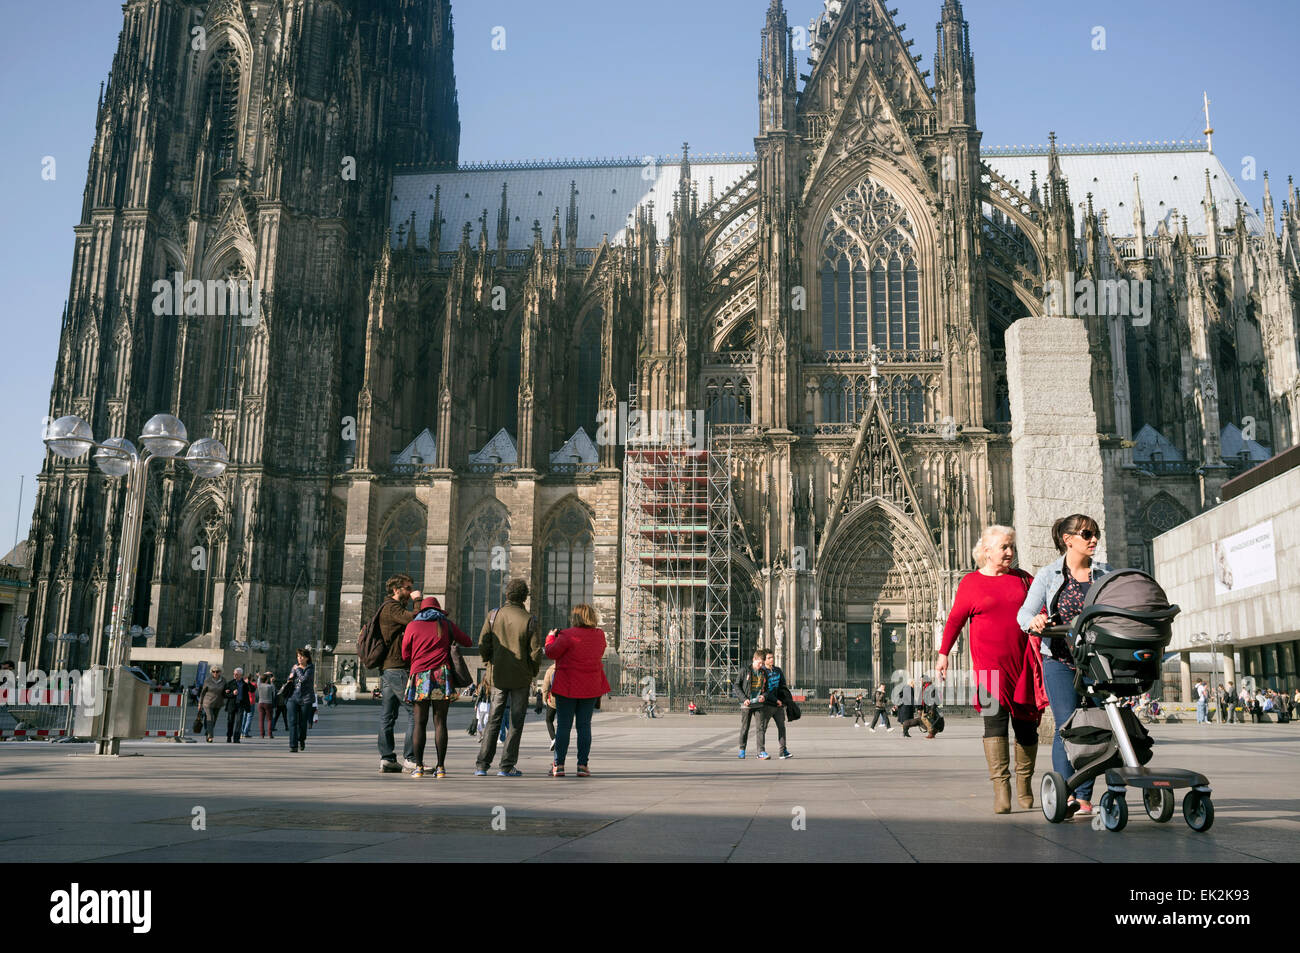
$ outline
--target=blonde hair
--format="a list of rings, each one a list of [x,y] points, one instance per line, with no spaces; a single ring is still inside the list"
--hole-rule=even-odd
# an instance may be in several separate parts
[[[982,568],[985,563],[985,557],[989,541],[995,537],[1008,537],[1014,544],[1015,536],[1015,530],[1005,525],[994,524],[986,527],[981,534],[973,550],[973,556],[976,568]]]
[[[599,624],[598,616],[593,607],[587,604],[578,604],[573,607],[571,614],[571,625],[575,627],[592,628],[597,628]]]

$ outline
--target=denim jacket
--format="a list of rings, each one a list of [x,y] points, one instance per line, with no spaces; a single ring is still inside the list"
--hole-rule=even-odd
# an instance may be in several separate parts
[[[1040,612],[1054,608],[1054,601],[1065,582],[1064,568],[1065,556],[1063,555],[1038,571],[1023,604],[1017,615],[1017,621],[1022,629],[1028,630],[1031,622]],[[1114,570],[1110,565],[1094,559],[1091,566],[1094,582]],[[1042,655],[1051,657],[1050,640],[1044,639],[1041,647]]]

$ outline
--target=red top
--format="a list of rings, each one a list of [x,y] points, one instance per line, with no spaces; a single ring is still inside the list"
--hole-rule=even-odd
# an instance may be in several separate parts
[[[605,633],[599,628],[572,627],[548,636],[544,648],[545,655],[556,661],[556,669],[551,689],[554,695],[582,699],[599,697],[611,691],[602,663],[607,644]]]
[[[412,675],[434,670],[450,663],[450,649],[452,636],[463,646],[470,647],[471,639],[439,610],[436,597],[424,597],[421,610],[412,621],[407,624],[403,635],[401,653],[403,661],[408,663]]]
[[[1042,685],[1041,660],[1038,656],[1038,639],[1021,630],[1016,618],[1032,580],[1028,574],[1018,569],[1005,574],[988,576],[976,571],[961,578],[943,633],[940,654],[949,654],[963,627],[970,621],[970,650],[977,683],[986,698],[993,698],[1017,720],[1038,721],[1047,705],[1046,693]],[[980,710],[977,696],[973,704]]]

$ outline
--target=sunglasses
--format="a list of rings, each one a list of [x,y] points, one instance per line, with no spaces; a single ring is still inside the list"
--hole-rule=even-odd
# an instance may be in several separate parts
[[[1089,530],[1085,530],[1079,533],[1074,534],[1086,541],[1091,541],[1095,539],[1100,539],[1100,533]]]

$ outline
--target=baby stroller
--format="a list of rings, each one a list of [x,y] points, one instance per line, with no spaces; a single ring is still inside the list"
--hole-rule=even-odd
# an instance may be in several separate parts
[[[1086,701],[1059,729],[1075,772],[1068,780],[1054,771],[1042,778],[1041,805],[1048,822],[1059,823],[1068,816],[1067,799],[1084,782],[1104,775],[1107,789],[1100,799],[1100,819],[1108,831],[1123,831],[1128,819],[1127,786],[1141,788],[1143,805],[1149,817],[1160,824],[1170,820],[1174,812],[1174,789],[1190,788],[1182,803],[1183,816],[1192,831],[1207,832],[1213,824],[1214,814],[1208,778],[1193,771],[1177,769],[1154,770],[1144,766],[1152,757],[1152,740],[1130,708],[1121,708],[1121,699],[1149,691],[1160,674],[1164,653],[1172,637],[1171,621],[1180,611],[1150,575],[1130,568],[1105,575],[1090,588],[1082,610],[1071,625],[1044,628],[1043,637],[1064,636],[1071,639],[1076,670],[1075,689]]]

